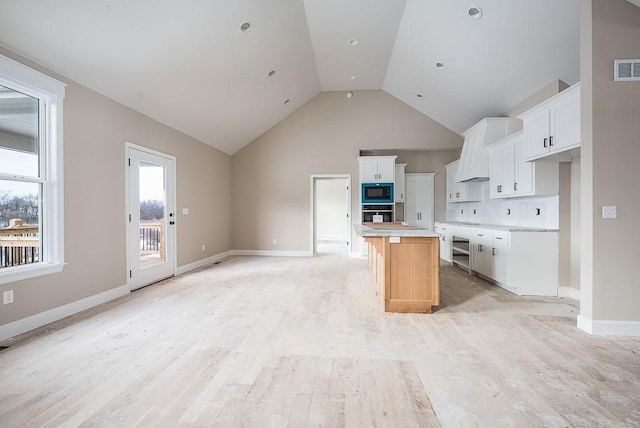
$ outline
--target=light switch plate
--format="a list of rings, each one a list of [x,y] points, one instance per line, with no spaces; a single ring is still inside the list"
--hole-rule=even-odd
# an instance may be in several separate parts
[[[602,218],[605,219],[612,219],[617,218],[617,207],[615,206],[603,206],[602,209]]]

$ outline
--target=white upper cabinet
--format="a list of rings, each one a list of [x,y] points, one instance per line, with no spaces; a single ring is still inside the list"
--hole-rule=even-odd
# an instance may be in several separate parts
[[[395,202],[405,202],[405,172],[406,164],[395,164],[395,173],[394,196]]]
[[[515,169],[516,159],[515,150],[515,140],[512,136],[506,139],[489,147],[490,173],[490,198],[500,198],[514,195]]]
[[[363,183],[374,183],[379,182],[390,183],[394,183],[395,179],[395,160],[398,156],[363,156],[359,158],[360,182]]]
[[[517,117],[523,120],[525,147],[525,159],[532,160],[559,154],[580,147],[581,142],[580,127],[580,83],[578,83],[522,114]],[[558,160],[564,160],[561,156]]]
[[[530,162],[525,160],[526,154],[523,132],[521,131],[495,143],[489,148],[490,168],[490,199],[520,196],[545,196],[558,194],[559,184],[559,166],[557,162]]]
[[[455,178],[459,163],[459,159],[446,165],[446,192],[447,202],[467,202],[482,201],[482,182],[456,182]]]

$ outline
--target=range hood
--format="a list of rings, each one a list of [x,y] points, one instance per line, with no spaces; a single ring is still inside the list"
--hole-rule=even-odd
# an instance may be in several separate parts
[[[493,143],[520,129],[518,119],[506,117],[495,117],[483,119],[463,133],[464,141],[460,160],[455,178],[455,182],[476,181],[485,181],[489,180],[489,156],[488,145]]]

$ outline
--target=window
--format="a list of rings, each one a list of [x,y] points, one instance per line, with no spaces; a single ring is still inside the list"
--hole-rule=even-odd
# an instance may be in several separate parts
[[[62,110],[65,87],[62,83],[0,55],[0,284],[62,271],[64,256],[62,210],[63,206],[62,141]]]

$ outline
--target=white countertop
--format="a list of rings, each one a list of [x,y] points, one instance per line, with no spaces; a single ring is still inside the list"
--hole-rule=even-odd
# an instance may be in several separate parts
[[[370,227],[360,224],[354,224],[353,227],[357,235],[365,237],[386,237],[390,236],[399,237],[439,237],[438,234],[428,229],[412,228],[398,228],[397,222],[394,227],[385,228],[385,223],[381,223],[374,227]]]
[[[478,228],[496,230],[514,232],[557,232],[557,229],[551,229],[528,227],[499,225],[476,223],[453,221],[436,221],[435,224],[440,224],[458,226],[474,228]]]

